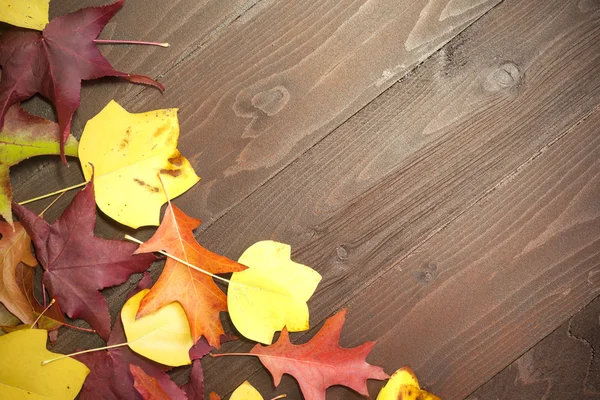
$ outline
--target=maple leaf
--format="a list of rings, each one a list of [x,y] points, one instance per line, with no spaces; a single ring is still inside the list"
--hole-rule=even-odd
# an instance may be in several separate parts
[[[185,311],[189,321],[194,342],[198,341],[201,336],[205,336],[209,344],[216,348],[220,347],[220,337],[224,332],[219,316],[219,312],[227,310],[226,295],[219,289],[210,276],[206,275],[168,257],[163,271],[155,284],[142,301],[137,314],[138,319],[156,311],[165,305],[175,301],[179,302]],[[201,246],[194,238],[193,230],[201,224],[199,220],[188,216],[169,202],[163,221],[153,236],[139,247],[136,253],[149,252],[163,250],[185,261],[214,274],[240,271],[245,270],[245,266],[208,250]]]
[[[0,133],[0,215],[12,226],[11,202],[12,192],[9,176],[9,168],[24,160],[34,156],[59,154],[60,150],[58,140],[59,126],[55,123],[40,117],[32,116],[17,105],[13,105],[7,110],[4,125]],[[73,136],[69,135],[65,143],[64,151],[67,156],[78,156],[78,142]]]
[[[129,369],[130,365],[138,366],[148,375],[156,379],[167,394],[176,395],[180,390],[165,372],[167,368],[135,353],[128,346],[124,346],[96,352],[82,354],[72,357],[84,363],[90,369],[90,373],[84,384],[79,400],[92,400],[100,398],[105,400],[136,399],[142,399],[142,397],[134,387],[134,378]],[[120,315],[118,316],[107,342],[109,346],[127,342]],[[152,284],[149,273],[145,272],[144,276],[137,286],[128,296],[132,296],[142,289],[149,288]]]
[[[264,347],[258,343],[249,353],[258,356],[260,360],[273,376],[275,386],[278,386],[284,373],[292,375],[298,382],[306,400],[325,400],[326,390],[331,385],[341,385],[349,387],[364,395],[368,395],[366,383],[367,379],[376,379],[381,380],[389,378],[382,368],[368,364],[365,360],[376,342],[367,342],[356,348],[346,349],[340,347],[338,343],[345,318],[346,309],[342,311],[327,320],[319,332],[307,343],[300,345],[290,344],[288,331],[284,328],[276,344]]]
[[[99,7],[88,7],[67,15],[54,18],[44,29],[42,33],[28,30],[16,29],[7,32],[0,36],[0,64],[3,69],[0,84],[0,128],[2,128],[8,107],[37,93],[49,99],[56,107],[60,129],[61,157],[66,163],[63,148],[70,131],[72,117],[80,102],[81,81],[108,76],[122,77],[132,82],[153,85],[161,90],[165,90],[161,84],[146,76],[129,74],[115,70],[101,54],[93,40],[97,38],[105,25],[124,4],[124,0],[119,0],[112,4]]]
[[[48,22],[49,6],[49,0],[30,0],[24,1],[4,0],[0,0],[0,20],[9,24],[25,28],[41,30],[45,27]]]
[[[13,211],[18,217],[32,239],[38,260],[44,269],[43,280],[51,295],[57,297],[64,312],[71,318],[83,318],[106,340],[110,332],[110,318],[107,301],[98,290],[123,283],[133,274],[146,270],[156,257],[152,255],[132,255],[136,245],[124,241],[103,239],[94,236],[96,218],[93,182],[89,182],[84,189],[76,195],[71,203],[53,224],[49,224],[34,213],[13,202]]]

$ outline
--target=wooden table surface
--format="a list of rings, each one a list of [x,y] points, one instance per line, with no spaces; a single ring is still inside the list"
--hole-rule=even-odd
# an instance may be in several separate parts
[[[205,247],[235,259],[252,243],[267,238],[291,244],[294,260],[312,266],[324,277],[310,303],[312,330],[292,335],[293,342],[306,342],[330,315],[345,307],[350,307],[340,343],[348,348],[372,339],[378,342],[368,360],[391,373],[400,366],[411,365],[423,385],[447,400],[465,398],[600,294],[600,2],[594,0],[129,0],[107,26],[100,38],[170,41],[171,48],[104,45],[101,50],[117,69],[152,76],[165,85],[166,93],[113,78],[83,83],[82,104],[73,122],[73,133],[79,138],[85,122],[114,98],[132,113],[178,106],[181,126],[180,148],[203,180],[174,202],[187,213],[204,221],[195,236]],[[277,391],[257,359],[231,358],[203,360],[207,390],[225,395],[247,378],[268,398],[273,392],[299,398],[296,382],[287,375]],[[75,159],[67,169],[54,158],[44,156],[11,169],[15,200],[19,201],[83,181],[82,173]],[[64,330],[53,350],[63,352],[103,345],[98,336]],[[110,239],[128,233],[147,239],[153,227],[132,232],[99,215],[97,234]],[[85,6],[106,4],[106,0],[52,0],[51,16],[64,14]],[[105,291],[114,317],[135,280]],[[26,103],[28,109],[53,119],[53,109],[38,97]],[[328,399],[355,399],[359,395],[337,386],[328,391]],[[72,192],[53,207],[46,217],[54,220],[72,197]],[[226,351],[247,351],[253,343],[243,340],[223,346]],[[180,383],[187,379],[188,370],[182,367],[171,374]],[[369,382],[373,399],[382,383]],[[162,267],[158,262],[151,268],[156,279]],[[38,212],[48,203],[40,201],[31,207]],[[226,329],[233,329],[226,314],[222,315]]]

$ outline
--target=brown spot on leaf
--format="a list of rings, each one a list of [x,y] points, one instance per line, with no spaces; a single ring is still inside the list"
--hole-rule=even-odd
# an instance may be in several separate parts
[[[129,145],[129,139],[131,135],[131,127],[129,127],[126,129],[125,136],[121,141],[119,145],[119,148],[122,150]]]
[[[156,138],[166,133],[169,128],[169,126],[168,124],[164,124],[154,132],[153,137]]]
[[[176,151],[171,158],[168,159],[168,162],[175,166],[179,167],[180,166],[183,164],[183,156],[177,151]]]
[[[177,177],[181,175],[181,170],[177,169],[161,169],[160,172],[160,174],[164,174],[169,175],[173,177]]]
[[[141,186],[142,186],[146,188],[150,191],[154,193],[160,192],[158,191],[161,190],[157,187],[150,185],[144,181],[137,178],[133,178],[134,182]]]

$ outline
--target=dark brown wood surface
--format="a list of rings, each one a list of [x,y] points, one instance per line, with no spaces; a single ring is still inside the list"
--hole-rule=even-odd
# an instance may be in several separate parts
[[[307,341],[326,318],[345,306],[350,308],[341,344],[352,347],[368,340],[379,341],[368,361],[391,371],[410,364],[426,387],[447,399],[464,398],[542,339],[600,293],[600,3],[594,0],[414,1],[189,1],[130,0],[103,32],[103,37],[171,41],[169,50],[106,45],[104,53],[118,69],[155,76],[167,86],[166,94],[113,79],[84,84],[82,103],[73,126],[78,136],[85,122],[113,97],[132,112],[179,106],[182,131],[180,148],[204,179],[175,202],[190,215],[204,219],[196,237],[208,248],[236,259],[254,241],[272,239],[292,244],[294,260],[310,265],[324,276],[310,304],[312,331],[293,335],[294,341]],[[11,176],[18,201],[82,181],[76,161],[68,169],[49,156],[13,168]],[[247,378],[268,397],[274,392],[270,377],[255,359],[205,359],[206,388],[225,395]],[[64,352],[103,344],[97,336],[64,331],[53,350]],[[54,0],[51,12],[56,15],[104,1]],[[104,291],[114,316],[132,283]],[[97,233],[110,238],[131,232],[101,216]],[[300,398],[294,380],[286,376],[278,392]],[[51,108],[37,98],[26,105],[40,114],[52,116]],[[358,398],[345,388],[331,388],[327,398]],[[247,350],[252,344],[243,340],[223,347],[228,351]],[[61,200],[47,215],[50,220],[60,213],[72,194]],[[184,382],[187,369],[173,371],[174,379]],[[147,227],[134,234],[146,238],[153,230]],[[371,382],[373,398],[381,384]],[[162,265],[152,267],[155,278]]]
[[[467,400],[503,400],[526,399],[562,400],[566,399],[589,400],[596,400],[600,398],[600,361],[597,356],[600,349],[600,297],[596,299],[532,348],[471,395]]]

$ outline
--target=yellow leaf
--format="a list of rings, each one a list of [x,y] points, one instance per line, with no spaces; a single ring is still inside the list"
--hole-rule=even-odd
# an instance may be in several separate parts
[[[49,6],[49,0],[0,0],[0,21],[2,21],[17,26],[41,31],[48,24]]]
[[[295,332],[309,329],[309,311],[306,303],[314,292],[321,278],[320,274],[308,267],[291,260],[291,249],[289,245],[272,241],[261,241],[249,247],[240,257],[239,262],[247,266],[247,270],[233,273],[228,291],[228,310],[235,326],[241,334],[247,338],[265,344],[271,344],[274,333],[286,326],[288,331]]]
[[[47,331],[38,329],[26,329],[0,336],[0,399],[74,399],[78,394],[89,371],[85,365],[71,358],[64,358],[43,366],[40,364],[45,360],[54,358],[60,355],[51,352],[46,349]]]
[[[120,312],[129,347],[134,351],[150,359],[165,365],[176,366],[191,364],[189,350],[194,344],[186,315],[182,307],[176,302],[170,303],[156,312],[136,320],[135,317],[142,299],[150,290],[146,289],[141,291],[127,301]]]
[[[387,383],[381,390],[378,395],[377,400],[395,400],[399,399],[408,400],[440,400],[440,398],[432,394],[420,389],[418,381],[415,375],[411,369],[407,367],[403,367],[392,374],[392,375]]]
[[[232,394],[229,400],[264,400],[263,396],[247,381],[245,381],[237,388],[235,390]]]
[[[167,200],[158,176],[160,174],[169,198],[178,197],[200,180],[188,160],[182,156],[176,148],[179,135],[179,127],[176,109],[157,110],[138,114],[129,113],[113,100],[98,114],[87,123],[80,141],[79,156],[86,180],[90,181],[93,171],[94,177],[96,202],[103,212],[120,223],[135,228],[148,225],[159,225],[160,208]]]

